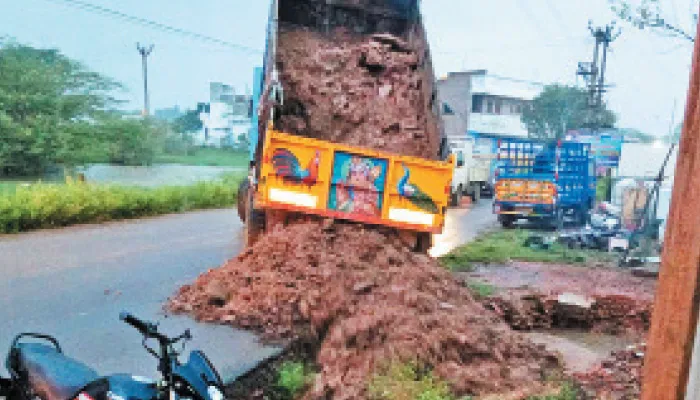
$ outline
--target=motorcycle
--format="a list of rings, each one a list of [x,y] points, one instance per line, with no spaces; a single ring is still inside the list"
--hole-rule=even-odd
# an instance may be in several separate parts
[[[218,373],[204,353],[197,350],[191,352],[187,364],[179,363],[179,356],[184,352],[186,343],[192,338],[189,329],[179,336],[171,338],[159,332],[157,324],[141,320],[128,313],[120,313],[120,319],[138,330],[144,336],[142,344],[149,353],[158,359],[158,368],[161,378],[156,380],[125,374],[117,374],[109,376],[100,376],[96,371],[82,363],[64,355],[59,342],[51,336],[33,333],[21,333],[12,342],[6,363],[11,378],[0,378],[0,396],[10,400],[224,400],[222,381]],[[150,347],[149,342],[157,341],[157,348]],[[179,352],[175,345],[181,345]]]

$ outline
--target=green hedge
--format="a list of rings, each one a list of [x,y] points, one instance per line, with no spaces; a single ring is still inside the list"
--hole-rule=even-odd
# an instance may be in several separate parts
[[[14,233],[32,230],[67,226],[76,224],[91,223],[183,212],[198,209],[227,207],[236,204],[239,176],[228,176],[218,181],[197,183],[189,186],[170,186],[155,188],[126,187],[110,185],[95,185],[82,183],[52,184],[39,183],[26,187],[17,187],[14,193],[0,194],[0,233]]]

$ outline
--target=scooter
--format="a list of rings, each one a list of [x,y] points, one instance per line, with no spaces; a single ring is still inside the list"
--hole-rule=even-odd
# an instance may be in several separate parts
[[[184,352],[186,342],[191,339],[190,331],[186,330],[182,335],[171,338],[159,332],[157,324],[141,320],[127,313],[120,313],[120,319],[138,330],[144,337],[142,344],[149,353],[158,359],[158,369],[162,379],[156,380],[125,374],[119,374],[102,377],[93,369],[80,362],[65,356],[58,341],[51,336],[32,333],[19,334],[12,342],[6,363],[10,375],[9,379],[0,378],[0,396],[10,400],[224,400],[222,381],[218,373],[202,351],[191,351],[187,364],[181,364],[177,358]],[[157,350],[148,345],[150,340],[158,343]],[[182,348],[176,350],[178,343]]]

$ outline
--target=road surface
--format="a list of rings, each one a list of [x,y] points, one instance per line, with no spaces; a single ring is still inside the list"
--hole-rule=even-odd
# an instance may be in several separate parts
[[[180,286],[191,282],[200,274],[225,262],[240,252],[242,241],[240,221],[233,210],[214,210],[133,221],[86,226],[0,237],[0,326],[0,352],[6,352],[15,333],[30,331],[52,334],[60,340],[66,353],[94,367],[102,374],[125,372],[155,377],[156,363],[141,347],[140,334],[118,320],[119,311],[127,310],[142,318],[159,320],[164,331],[178,335],[186,328],[191,328],[194,338],[188,349],[200,348],[208,354],[225,379],[232,379],[276,352],[275,348],[262,346],[252,334],[222,326],[198,324],[185,317],[165,317],[161,310],[164,302]],[[495,225],[488,200],[474,208],[450,210],[445,234],[438,237],[437,255],[474,237],[477,231]]]

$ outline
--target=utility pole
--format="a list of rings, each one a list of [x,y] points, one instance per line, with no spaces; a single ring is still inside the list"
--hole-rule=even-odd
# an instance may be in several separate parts
[[[620,34],[620,30],[615,28],[615,22],[602,27],[594,28],[590,20],[588,28],[596,42],[594,49],[592,62],[579,62],[577,75],[582,76],[587,84],[588,94],[588,107],[591,112],[591,128],[594,133],[599,133],[601,126],[601,119],[604,108],[603,96],[607,91],[607,86],[605,82],[605,75],[607,64],[607,56],[610,44],[618,38]],[[602,47],[602,57],[600,57],[601,49]]]
[[[154,45],[151,45],[147,47],[141,46],[141,44],[137,42],[137,50],[140,54],[142,58],[143,79],[144,83],[144,108],[142,112],[142,116],[147,116],[150,114],[150,110],[148,88],[148,58],[153,51]]]
[[[603,27],[594,28],[591,21],[589,21],[588,29],[595,40],[595,44],[592,63],[580,62],[578,68],[577,75],[582,76],[587,84],[588,94],[588,107],[589,111],[588,122],[592,132],[596,136],[600,134],[605,107],[603,99],[603,95],[607,92],[607,86],[605,82],[605,75],[607,64],[607,56],[610,44],[618,38],[621,33],[619,29],[615,30],[615,21]],[[606,198],[609,201],[612,195],[612,172],[611,168],[607,168],[606,176],[610,180],[610,184],[607,189]],[[599,56],[602,48],[602,57]]]
[[[670,212],[668,217],[661,265],[647,342],[648,346],[644,360],[642,400],[677,400],[698,398],[698,371],[691,371],[691,366],[697,363],[699,346],[695,343],[700,305],[698,299],[700,292],[700,215],[697,195],[700,191],[700,175],[697,170],[700,163],[700,59],[700,41],[695,41],[691,74],[685,115],[679,147]]]

